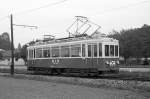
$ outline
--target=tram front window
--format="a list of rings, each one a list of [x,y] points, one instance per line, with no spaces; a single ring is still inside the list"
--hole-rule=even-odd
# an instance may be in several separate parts
[[[94,45],[94,57],[97,57],[97,45]]]
[[[109,56],[109,45],[105,45],[105,56]]]
[[[85,44],[82,44],[82,57],[85,57]]]
[[[103,44],[99,43],[99,56],[102,56],[102,45]]]
[[[115,56],[118,56],[118,47],[119,46],[115,45]]]
[[[114,45],[110,45],[110,56],[114,56]]]

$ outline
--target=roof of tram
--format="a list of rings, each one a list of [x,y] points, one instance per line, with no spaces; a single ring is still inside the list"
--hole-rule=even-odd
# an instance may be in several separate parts
[[[69,42],[84,41],[93,41],[108,42],[117,42],[119,41],[113,38],[108,37],[104,34],[102,34],[98,32],[99,33],[94,33],[90,36],[84,35],[85,36],[81,35],[83,36],[73,37],[59,38],[58,39],[52,38],[41,40],[39,40],[35,42],[30,43],[29,46],[35,46],[48,44],[63,43]]]

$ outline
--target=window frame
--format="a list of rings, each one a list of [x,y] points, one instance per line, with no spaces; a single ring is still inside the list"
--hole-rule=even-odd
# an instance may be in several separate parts
[[[39,47],[37,48],[35,48],[35,58],[43,58],[43,48]],[[39,57],[37,57],[38,54],[41,56]],[[42,52],[40,53],[37,52],[40,51]],[[41,50],[39,50],[39,49],[40,49]]]
[[[60,57],[60,46],[52,46],[51,49],[51,54],[52,52],[51,56],[52,58],[56,58]],[[55,56],[52,55],[56,54],[55,55]],[[57,49],[58,49],[58,50],[57,51]],[[57,52],[58,52],[58,53],[57,54]]]
[[[43,58],[49,58],[51,57],[51,47],[43,47],[43,52],[42,52],[43,54]],[[44,51],[46,51],[46,50],[50,52],[47,54],[50,54],[46,57],[44,55]]]
[[[30,59],[34,59],[34,49],[28,49],[28,57],[29,61]],[[33,57],[30,56],[31,54],[32,56]]]
[[[70,45],[61,45],[60,48],[60,57],[67,58],[71,57],[70,56]],[[63,46],[65,50],[68,49],[68,56],[62,56],[62,51],[63,53],[62,48]],[[64,53],[64,55],[65,55],[65,54]]]
[[[80,57],[81,59],[82,55],[81,43],[76,43],[78,44],[71,44],[70,47],[70,57],[76,58],[77,57]],[[75,51],[79,51],[77,52],[79,54],[76,56],[75,53],[73,57],[72,55],[74,54],[72,54],[73,52],[77,53]],[[80,48],[78,50],[74,49],[75,48]],[[74,45],[76,47],[73,48]]]
[[[103,44],[100,42],[98,43],[98,57],[102,57],[103,56]],[[100,47],[102,47],[100,48]],[[101,45],[101,46],[100,46]],[[101,50],[100,50],[101,49]]]
[[[110,47],[110,57],[114,57],[115,55],[115,50],[114,45],[109,45]]]
[[[115,45],[114,47],[115,48],[114,51],[115,49],[114,53],[115,51],[114,55],[115,57],[119,57],[119,45]],[[117,56],[116,53],[116,46],[117,48]]]
[[[105,48],[104,55],[105,55],[105,57],[109,57],[110,56],[110,48],[109,45],[107,43],[104,48]],[[107,51],[106,51],[106,46],[108,46]],[[108,54],[106,55],[106,54]],[[106,53],[107,52],[107,53]]]

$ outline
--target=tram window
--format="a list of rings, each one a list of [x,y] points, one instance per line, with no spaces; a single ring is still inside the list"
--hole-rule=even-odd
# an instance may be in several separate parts
[[[42,58],[42,48],[37,48],[36,51],[36,58]]]
[[[105,56],[109,56],[109,45],[105,45]]]
[[[71,57],[81,57],[81,48],[80,44],[76,44],[78,45],[72,45],[71,48]]]
[[[119,46],[115,45],[115,56],[118,56],[118,47]]]
[[[52,47],[52,57],[59,57],[59,47]]]
[[[82,57],[85,57],[85,44],[82,44]]]
[[[91,57],[91,45],[88,45],[88,57]]]
[[[31,50],[28,51],[29,55],[28,53],[29,57],[29,59],[30,59],[34,58],[33,54],[34,56],[34,50],[29,49]]]
[[[94,57],[97,57],[97,45],[94,45]]]
[[[69,46],[61,46],[61,57],[69,57],[70,55],[69,56],[70,51],[69,50]]]
[[[43,57],[50,57],[50,48],[48,47],[46,48],[44,48],[43,51]]]
[[[114,45],[110,45],[110,56],[114,56]]]
[[[35,50],[34,48],[33,53],[33,57],[35,58],[36,57],[35,54],[36,56]]]
[[[102,45],[103,44],[99,43],[99,56],[102,56]]]

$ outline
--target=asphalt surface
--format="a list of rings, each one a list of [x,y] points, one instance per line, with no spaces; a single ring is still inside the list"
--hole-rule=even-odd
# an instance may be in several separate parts
[[[134,92],[126,90],[115,89],[109,88],[94,88],[82,86],[67,84],[57,83],[38,81],[30,80],[10,78],[4,77],[0,77],[0,99],[149,99],[147,96],[147,98],[142,94],[141,94],[138,92]]]

